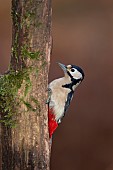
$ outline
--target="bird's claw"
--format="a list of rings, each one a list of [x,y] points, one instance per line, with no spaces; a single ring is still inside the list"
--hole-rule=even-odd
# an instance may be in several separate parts
[[[48,93],[48,97],[46,101],[46,104],[49,104],[51,99],[52,90],[49,88],[47,89]]]

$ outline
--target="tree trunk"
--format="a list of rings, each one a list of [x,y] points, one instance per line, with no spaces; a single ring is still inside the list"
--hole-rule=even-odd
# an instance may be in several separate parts
[[[8,73],[0,77],[0,100],[1,122],[1,155],[2,161],[1,170],[49,170],[50,155],[49,146],[48,121],[48,111],[47,107],[45,103],[47,98],[46,90],[48,85],[48,72],[50,59],[51,45],[51,0],[12,0],[12,17],[13,21],[12,36],[12,53],[11,58],[10,69]]]

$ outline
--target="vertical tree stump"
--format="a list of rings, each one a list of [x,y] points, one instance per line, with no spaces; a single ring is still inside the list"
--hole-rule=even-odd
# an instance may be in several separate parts
[[[13,21],[12,36],[12,53],[11,58],[10,69],[8,73],[0,77],[0,98],[1,124],[1,156],[2,161],[1,170],[49,170],[50,156],[49,145],[48,122],[48,112],[47,107],[45,103],[47,98],[46,90],[48,85],[48,73],[50,60],[51,46],[51,0],[12,0],[12,17]]]

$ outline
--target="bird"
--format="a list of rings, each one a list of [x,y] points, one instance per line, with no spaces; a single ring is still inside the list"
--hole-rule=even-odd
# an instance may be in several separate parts
[[[57,128],[58,126],[62,121],[62,120],[70,105],[71,99],[72,101],[73,95],[75,90],[78,86],[83,80],[85,75],[84,76],[84,72],[79,66],[73,65],[65,65],[61,63],[58,63],[58,64],[63,71],[64,72],[64,76],[60,78],[56,79],[49,83],[47,91],[48,91],[48,97],[46,103],[47,105],[48,103],[48,121],[49,137],[51,138],[53,134]]]

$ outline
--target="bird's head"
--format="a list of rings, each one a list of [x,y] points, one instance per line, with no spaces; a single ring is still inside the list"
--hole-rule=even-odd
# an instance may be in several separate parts
[[[72,65],[66,65],[59,63],[58,63],[60,67],[61,67],[64,72],[65,76],[70,78],[73,83],[74,81],[76,85],[76,81],[78,83],[82,82],[82,81],[84,78],[84,73],[82,69],[78,66]]]

